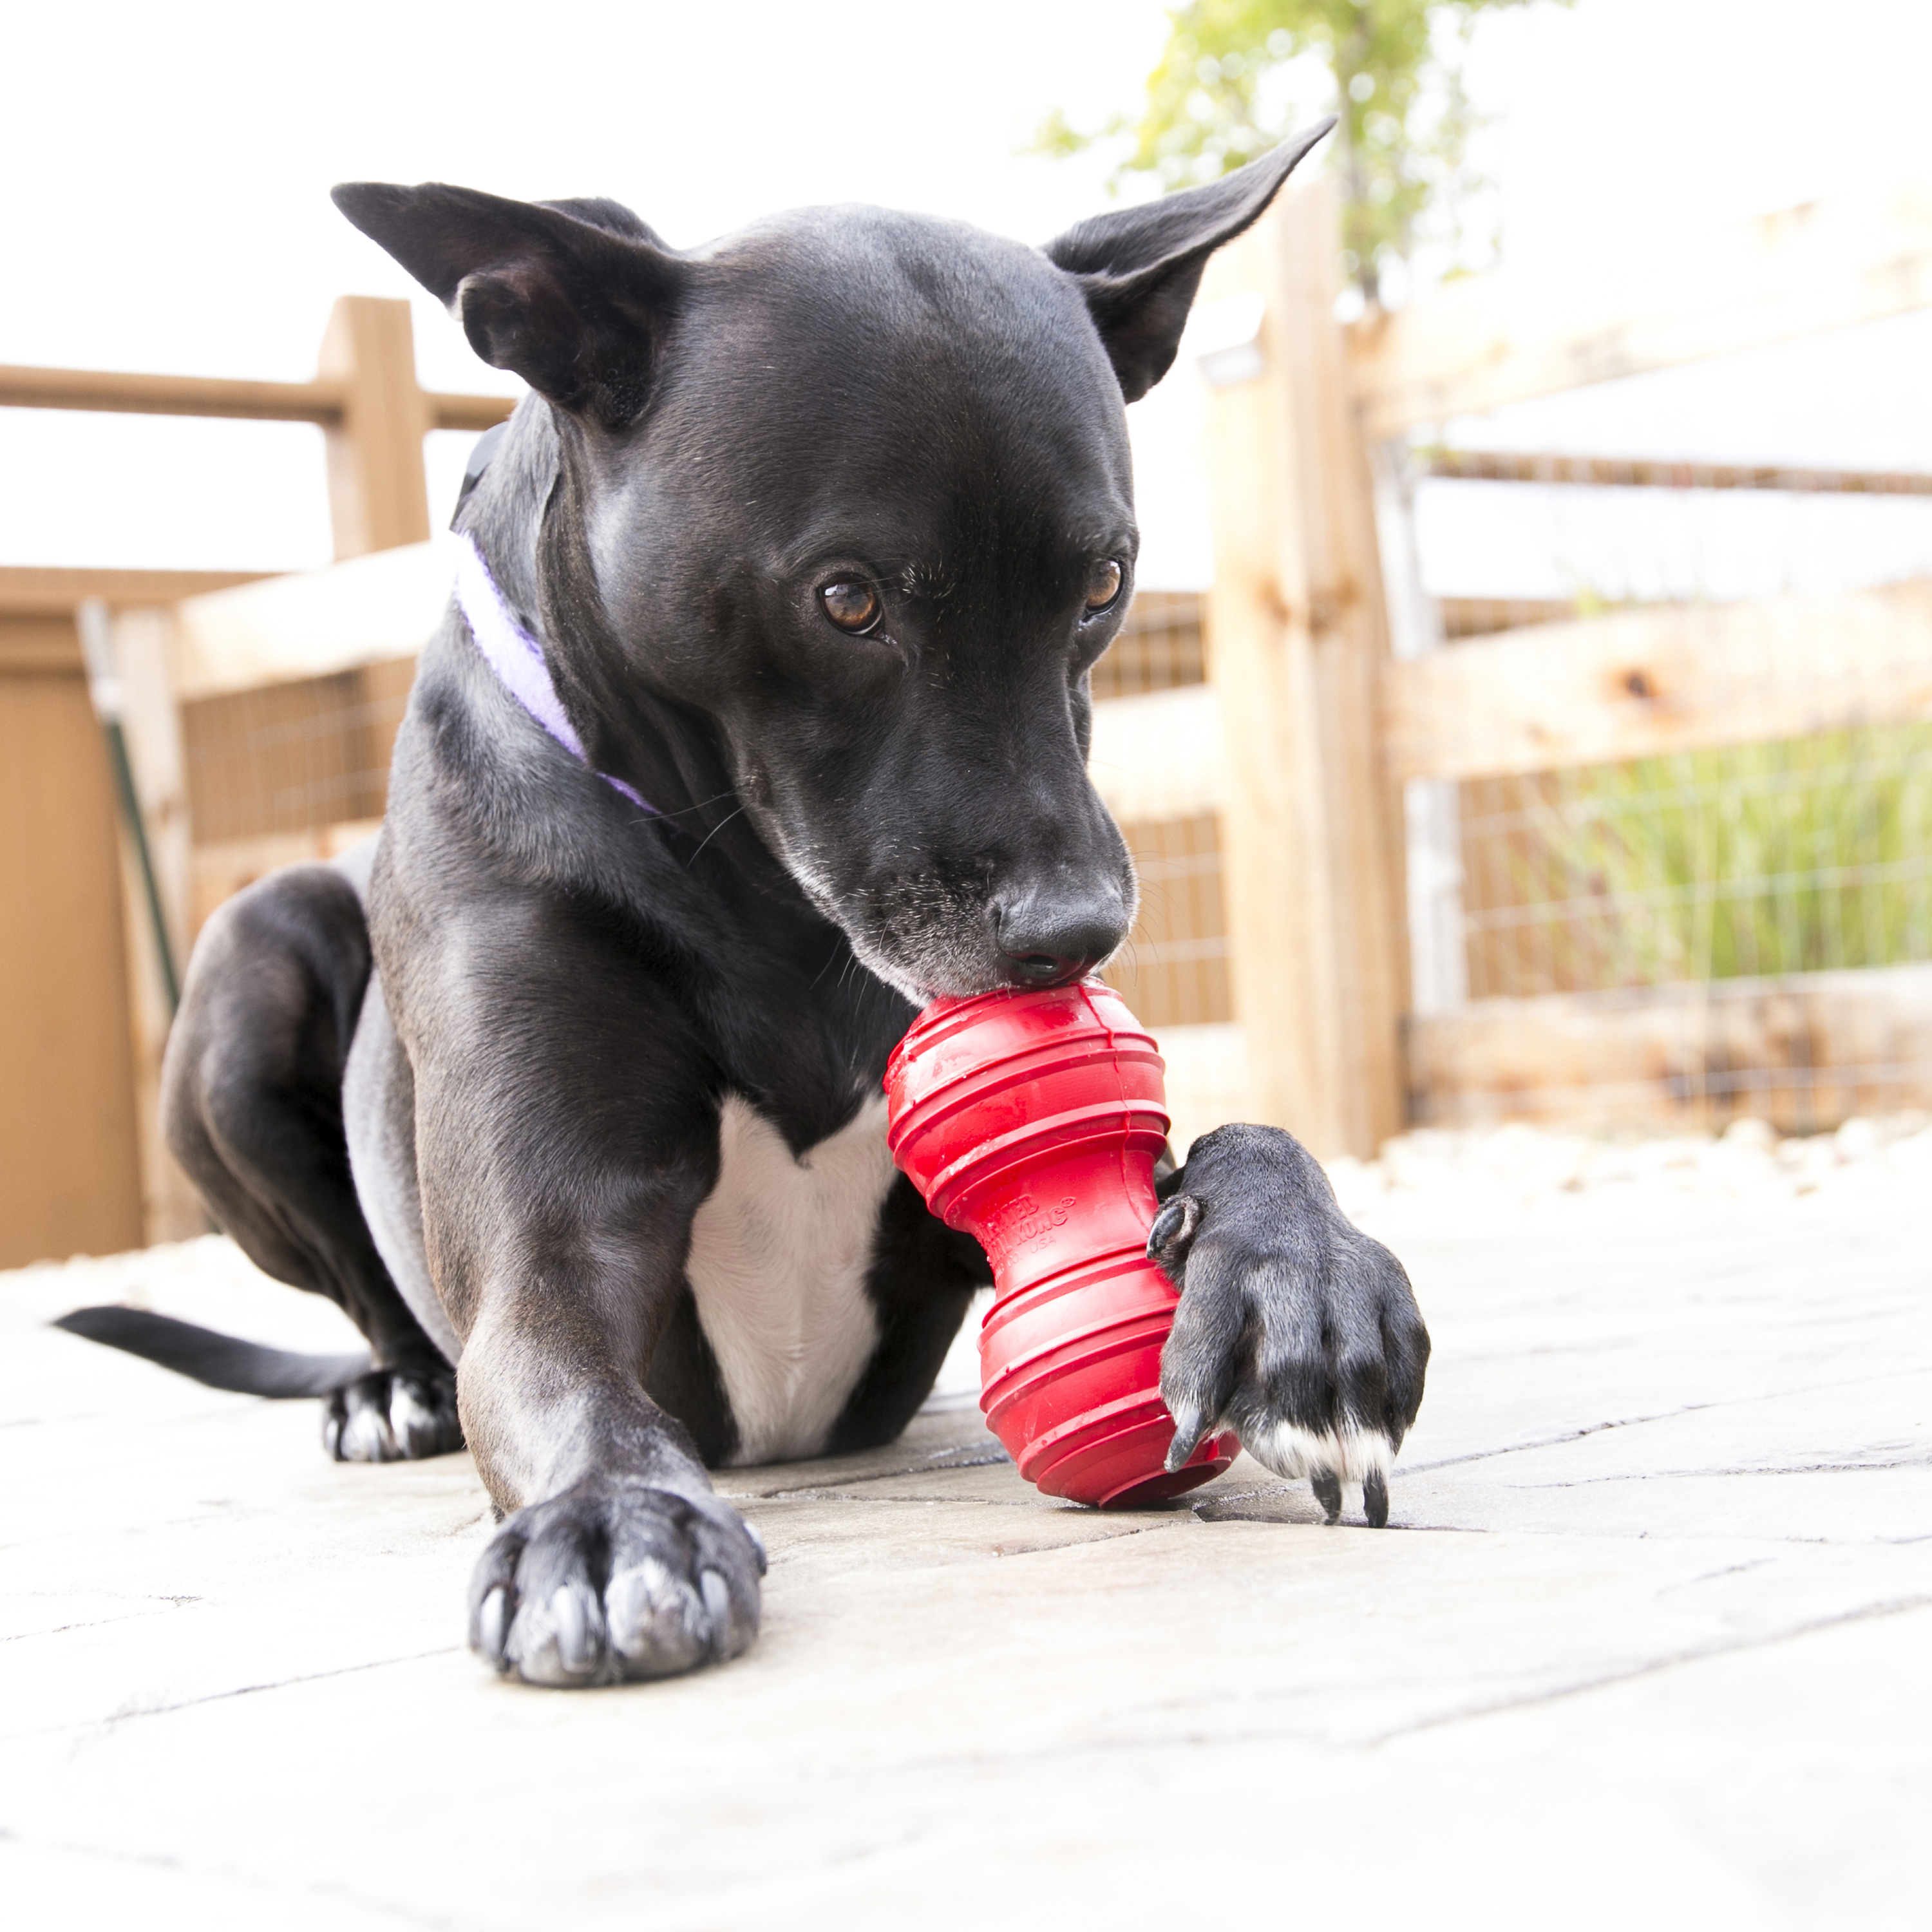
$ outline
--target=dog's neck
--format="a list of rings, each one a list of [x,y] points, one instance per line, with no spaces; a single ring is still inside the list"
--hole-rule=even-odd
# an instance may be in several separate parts
[[[610,625],[581,535],[580,488],[553,406],[535,394],[527,398],[473,456],[452,525],[482,559],[496,596],[479,596],[471,628],[496,607],[535,652],[550,704],[534,710],[512,682],[508,687],[548,731],[614,786],[712,851],[764,894],[790,899],[799,890],[744,815],[716,729],[688,707],[647,689]],[[506,643],[503,661],[514,668],[521,646]]]
[[[545,503],[555,485],[560,464],[557,438],[550,410],[537,398],[525,398],[507,421],[483,435],[473,450],[452,523],[452,529],[470,538],[486,560],[507,609],[526,631],[534,632],[538,605],[536,540]]]
[[[838,1127],[856,1096],[874,1093],[886,1054],[911,1016],[911,1006],[852,959],[844,934],[814,909],[741,812],[712,732],[688,708],[627,691],[622,646],[610,634],[586,557],[572,554],[566,458],[549,404],[534,396],[520,405],[466,485],[453,526],[485,563],[506,625],[529,641],[512,646],[534,655],[566,737],[497,670],[494,676],[556,742],[608,778],[618,778],[657,810],[650,819],[627,803],[639,825],[688,833],[624,842],[624,878],[643,865],[636,886],[640,913],[655,918],[674,904],[682,939],[700,934],[719,988],[754,981],[765,991],[723,1002],[712,1018],[720,1064],[736,1070],[800,1148]],[[620,742],[628,761],[614,772],[600,754],[596,679],[627,729]],[[794,1002],[801,1024],[782,1036],[760,1020],[744,1039],[724,1039],[732,1022],[769,1011],[772,998]],[[586,848],[562,838],[551,849],[544,869],[584,862]],[[613,875],[601,874],[591,896],[630,890]],[[802,981],[789,977],[800,962],[810,962]],[[808,1007],[820,1026],[802,1024]],[[479,622],[464,603],[472,633]]]
[[[581,763],[589,763],[584,746],[559,698],[541,646],[512,614],[474,538],[464,532],[457,561],[456,595],[459,608],[480,652],[506,691],[530,716]],[[600,772],[607,783],[645,813],[658,817],[658,810],[624,780]]]

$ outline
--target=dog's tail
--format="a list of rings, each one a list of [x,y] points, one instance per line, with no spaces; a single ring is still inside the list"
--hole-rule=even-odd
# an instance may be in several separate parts
[[[214,1388],[276,1399],[310,1397],[332,1394],[368,1372],[371,1365],[369,1353],[323,1356],[284,1351],[248,1342],[148,1311],[118,1306],[95,1306],[75,1310],[52,1324],[86,1339],[134,1354]]]

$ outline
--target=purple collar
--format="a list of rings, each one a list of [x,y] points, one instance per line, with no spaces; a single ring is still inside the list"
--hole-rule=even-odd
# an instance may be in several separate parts
[[[513,616],[479,549],[469,532],[459,534],[455,586],[457,601],[481,654],[507,692],[534,721],[578,760],[588,766],[584,747],[560,703],[539,644]],[[604,782],[646,813],[662,815],[630,785],[608,773],[598,772]]]

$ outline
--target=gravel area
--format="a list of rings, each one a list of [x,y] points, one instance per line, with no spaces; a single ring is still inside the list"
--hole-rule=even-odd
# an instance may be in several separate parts
[[[1815,1220],[1866,1209],[1907,1210],[1932,1200],[1932,1119],[1921,1113],[1851,1119],[1833,1133],[1783,1137],[1763,1120],[1740,1118],[1718,1135],[1592,1136],[1514,1124],[1484,1130],[1418,1130],[1387,1142],[1376,1161],[1333,1160],[1328,1169],[1343,1207],[1372,1232],[1448,1234],[1486,1231],[1518,1219],[1558,1228],[1636,1225],[1662,1227],[1702,1225],[1768,1213]]]

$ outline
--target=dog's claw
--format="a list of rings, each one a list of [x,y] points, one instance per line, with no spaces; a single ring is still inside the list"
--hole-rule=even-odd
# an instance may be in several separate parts
[[[583,1603],[576,1589],[568,1586],[560,1586],[552,1595],[550,1608],[555,1630],[558,1660],[563,1670],[572,1677],[587,1675],[596,1664],[595,1651]]]
[[[476,1646],[487,1660],[500,1670],[505,1666],[505,1648],[510,1618],[508,1590],[500,1586],[490,1590],[484,1598],[478,1611]]]
[[[709,1647],[714,1659],[726,1656],[730,1636],[730,1607],[728,1588],[723,1576],[716,1570],[707,1569],[701,1573],[699,1581],[700,1594],[707,1616]]]
[[[1165,1467],[1168,1474],[1176,1473],[1181,1469],[1194,1454],[1207,1431],[1207,1420],[1198,1409],[1184,1406],[1176,1414],[1174,1434],[1166,1457]]]
[[[1144,1252],[1172,1276],[1184,1262],[1186,1249],[1196,1231],[1201,1216],[1200,1203],[1192,1197],[1185,1194],[1175,1196],[1161,1208],[1150,1227]]]
[[[1326,1522],[1331,1526],[1338,1521],[1342,1506],[1341,1485],[1339,1476],[1332,1470],[1321,1470],[1314,1473],[1311,1478],[1311,1484],[1316,1498],[1324,1510]]]
[[[1364,1504],[1366,1519],[1370,1526],[1378,1528],[1386,1526],[1388,1517],[1389,1502],[1386,1479],[1379,1470],[1370,1470],[1364,1480]]]

